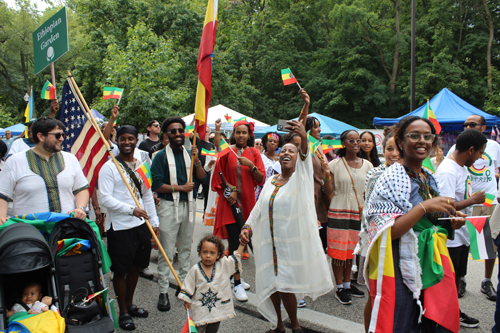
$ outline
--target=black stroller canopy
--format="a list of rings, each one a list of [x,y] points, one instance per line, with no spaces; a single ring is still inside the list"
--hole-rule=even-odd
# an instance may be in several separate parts
[[[49,246],[40,232],[32,225],[25,223],[16,223],[5,228],[0,234],[0,274],[14,274],[28,272],[50,266],[52,263],[52,255]]]

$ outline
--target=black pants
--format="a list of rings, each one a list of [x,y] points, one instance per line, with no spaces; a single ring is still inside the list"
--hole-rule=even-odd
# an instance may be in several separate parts
[[[207,205],[207,201],[209,193],[210,185],[208,180],[206,184],[198,182],[195,178],[194,194],[194,198],[195,200],[197,199],[199,187],[202,186],[203,199],[204,203],[203,208],[203,215],[206,210]],[[207,174],[208,179],[210,179],[210,174]]]
[[[239,236],[241,231],[237,224],[238,223],[235,223],[231,224],[225,225],[228,235],[228,239],[229,247],[228,245],[229,255],[232,255],[238,248],[240,244],[239,240]],[[235,273],[237,274],[240,272],[238,271]]]

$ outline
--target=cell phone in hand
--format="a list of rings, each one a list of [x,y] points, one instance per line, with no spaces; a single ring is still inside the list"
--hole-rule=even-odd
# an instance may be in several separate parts
[[[291,127],[291,125],[286,122],[289,120],[284,120],[280,119],[279,121],[278,119],[277,129],[278,131],[283,132],[291,132],[292,130],[284,127]]]

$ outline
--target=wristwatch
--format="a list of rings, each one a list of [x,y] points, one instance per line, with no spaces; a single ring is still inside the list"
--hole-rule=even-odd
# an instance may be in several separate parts
[[[252,173],[254,173],[258,171],[258,169],[255,165],[251,170]]]

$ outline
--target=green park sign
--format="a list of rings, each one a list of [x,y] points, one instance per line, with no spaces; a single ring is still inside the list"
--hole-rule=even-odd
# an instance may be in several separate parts
[[[62,9],[41,25],[38,29],[33,32],[34,60],[34,71],[36,75],[51,63],[54,62],[69,50],[68,32],[66,8],[64,6]]]

